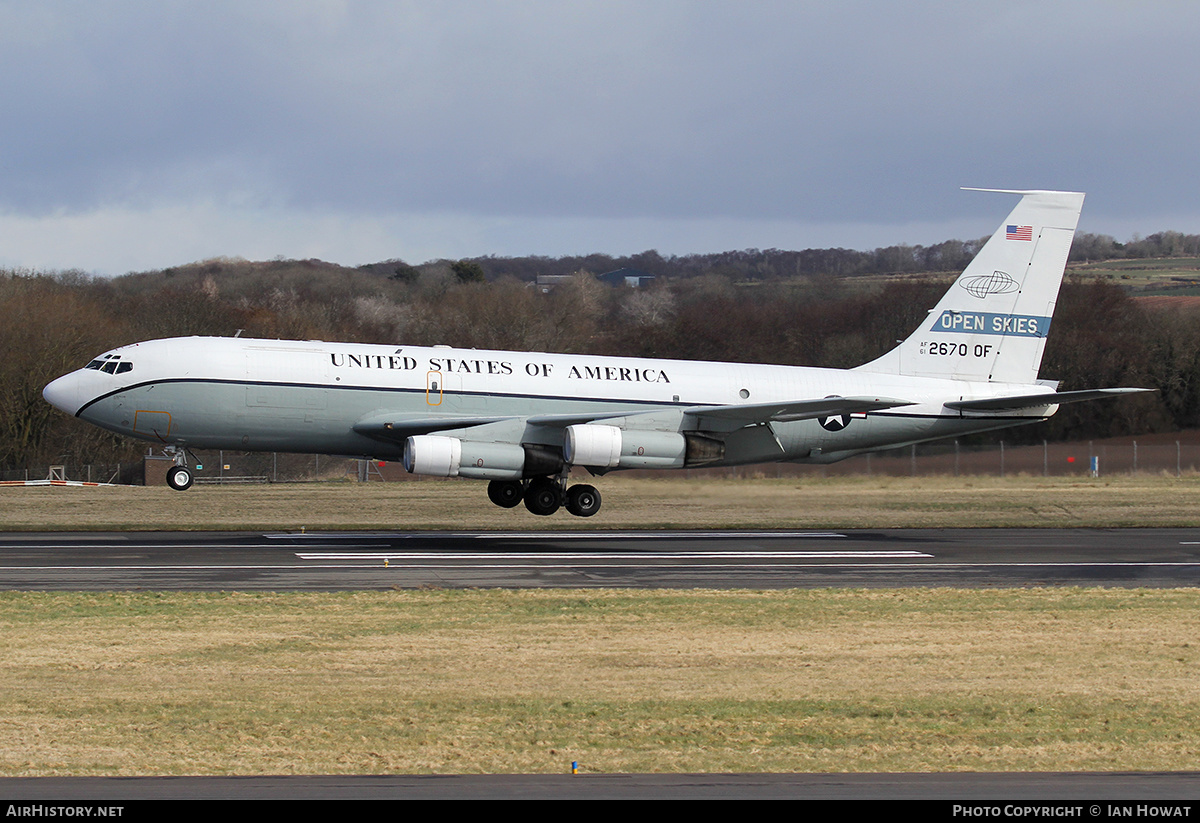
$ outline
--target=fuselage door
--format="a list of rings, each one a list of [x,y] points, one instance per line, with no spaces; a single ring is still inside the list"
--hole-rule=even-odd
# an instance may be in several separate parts
[[[172,418],[170,412],[164,411],[138,410],[134,414],[134,425],[133,429],[135,433],[143,436],[156,438],[165,443],[170,433]]]

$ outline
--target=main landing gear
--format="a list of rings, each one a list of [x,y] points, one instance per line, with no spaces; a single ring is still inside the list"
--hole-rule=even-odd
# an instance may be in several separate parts
[[[589,517],[597,513],[601,506],[601,495],[595,487],[587,484],[578,484],[567,488],[565,478],[537,477],[525,483],[518,481],[491,481],[488,486],[488,498],[499,507],[513,508],[523,501],[529,512],[541,516],[553,515],[563,504],[572,515],[583,517]]]

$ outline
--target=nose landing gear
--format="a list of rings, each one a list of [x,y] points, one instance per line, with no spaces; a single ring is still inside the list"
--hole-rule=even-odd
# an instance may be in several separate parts
[[[193,475],[190,469],[185,466],[174,466],[166,473],[166,481],[169,487],[177,491],[184,491],[191,487],[194,481]]]
[[[186,464],[187,454],[186,449],[173,446],[164,449],[164,453],[173,460],[175,465],[166,472],[166,484],[172,489],[178,491],[185,491],[193,485],[194,475],[192,471]]]

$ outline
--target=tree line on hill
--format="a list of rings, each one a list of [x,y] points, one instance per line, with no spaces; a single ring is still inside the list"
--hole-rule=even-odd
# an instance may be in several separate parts
[[[625,268],[640,270],[656,277],[679,278],[716,274],[740,282],[821,276],[840,277],[902,273],[960,272],[989,238],[983,237],[972,241],[950,240],[931,245],[896,245],[863,251],[840,248],[823,248],[794,251],[775,249],[749,249],[716,253],[664,256],[653,250],[625,256],[593,255],[554,257],[479,257],[452,263],[460,279],[500,279],[508,277],[530,282],[543,275],[557,275],[585,271],[598,274]],[[1074,263],[1173,257],[1200,257],[1200,235],[1166,231],[1120,243],[1110,235],[1077,233],[1068,259]],[[419,276],[422,268],[395,260],[360,267],[369,272],[410,281]]]
[[[0,468],[137,459],[145,446],[65,417],[41,399],[43,385],[114,346],[163,336],[218,335],[428,345],[847,367],[873,360],[911,332],[946,288],[946,276],[883,278],[861,286],[850,276],[874,272],[959,271],[982,243],[950,241],[931,247],[893,247],[864,253],[835,249],[783,252],[771,249],[665,258],[652,251],[628,257],[488,258],[409,265],[397,260],[352,269],[318,261],[222,259],[108,279],[75,272],[0,272]],[[1096,437],[1200,427],[1200,314],[1183,309],[1146,309],[1117,286],[1069,277],[1063,286],[1041,373],[1067,389],[1142,385],[1159,390],[1154,395],[1064,407],[1049,423],[1004,434],[1007,441]],[[1197,254],[1199,237],[1164,233],[1121,245],[1082,234],[1078,260],[1100,252],[1127,257],[1169,247],[1178,255]],[[620,267],[638,268],[658,277],[648,289],[609,288],[593,276]],[[546,294],[526,283],[542,272],[575,274]]]

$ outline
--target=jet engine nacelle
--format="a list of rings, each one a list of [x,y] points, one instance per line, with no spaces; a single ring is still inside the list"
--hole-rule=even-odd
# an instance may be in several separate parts
[[[409,436],[405,444],[403,455],[404,468],[411,473],[443,477],[463,477],[494,480],[517,480],[523,477],[526,461],[526,451],[522,446],[513,444],[464,441],[457,438],[434,435]]]
[[[409,473],[443,477],[461,476],[470,478],[494,480],[517,480],[527,477],[559,474],[564,464],[561,456],[555,449],[535,444],[515,444],[467,441],[452,437],[437,435],[419,435],[407,438],[403,452],[403,464]]]
[[[572,425],[565,428],[563,451],[565,461],[569,464],[587,466],[595,468],[613,468],[618,466],[621,454],[622,442],[622,432],[619,428],[603,425]]]
[[[697,435],[648,430],[623,430],[612,426],[592,424],[572,425],[565,429],[563,452],[567,463],[591,468],[654,469],[680,468],[686,465],[697,465],[718,460],[723,456],[723,444]]]

